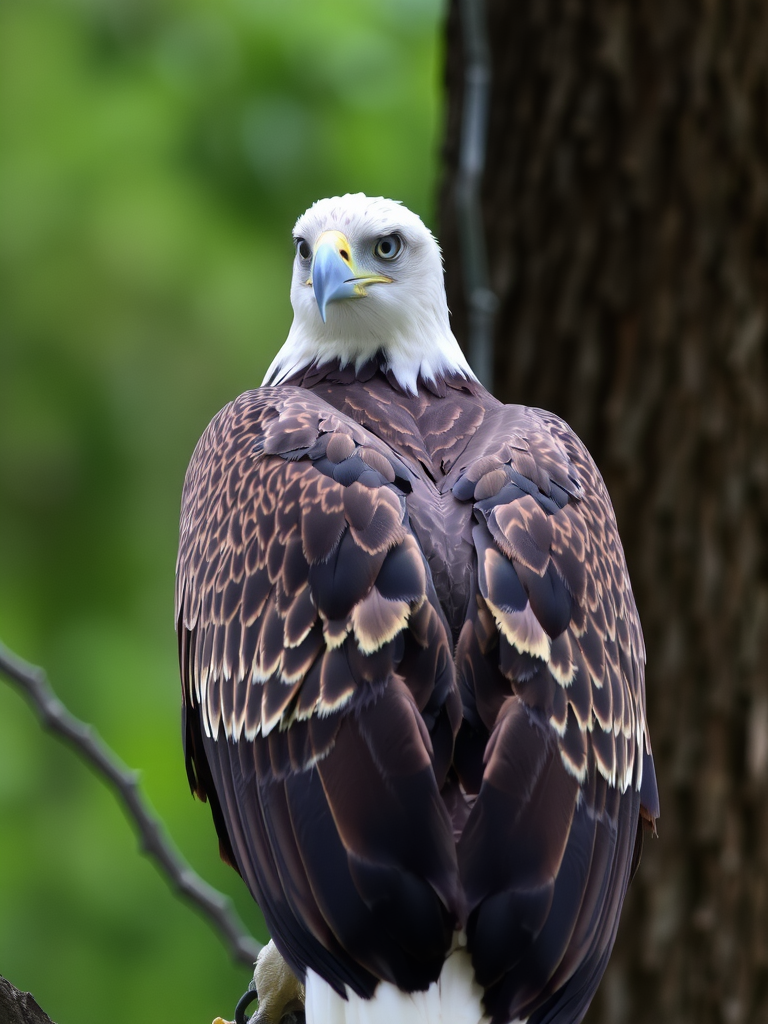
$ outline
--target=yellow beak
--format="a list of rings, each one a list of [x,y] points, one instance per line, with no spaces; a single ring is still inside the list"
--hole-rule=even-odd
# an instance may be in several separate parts
[[[352,250],[348,240],[343,233],[335,230],[330,230],[320,234],[315,247],[310,276],[307,283],[312,285],[322,320],[326,322],[326,308],[329,303],[346,299],[365,297],[366,293],[365,286],[374,283],[392,283],[392,278],[379,274],[366,272],[358,268],[353,258]]]

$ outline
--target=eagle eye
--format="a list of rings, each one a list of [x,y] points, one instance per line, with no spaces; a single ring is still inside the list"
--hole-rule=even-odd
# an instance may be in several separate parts
[[[311,248],[308,242],[303,238],[300,237],[295,239],[296,251],[300,258],[305,261],[310,259],[312,254]]]
[[[397,234],[391,234],[382,237],[377,242],[374,249],[375,255],[386,260],[392,260],[398,256],[402,250],[403,246],[402,238]]]

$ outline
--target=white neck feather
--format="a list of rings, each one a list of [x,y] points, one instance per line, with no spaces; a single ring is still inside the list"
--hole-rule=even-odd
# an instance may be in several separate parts
[[[382,352],[392,373],[404,390],[416,394],[418,377],[431,381],[450,374],[462,375],[470,379],[476,379],[448,323],[447,307],[444,318],[436,318],[434,309],[424,308],[413,310],[405,323],[403,317],[395,315],[387,319],[361,318],[356,307],[367,303],[367,299],[355,300],[352,309],[330,308],[327,323],[323,323],[315,306],[311,319],[296,314],[286,341],[274,359],[264,378],[264,384],[279,384],[300,370],[314,363],[321,365],[337,360],[344,366],[352,364],[358,369],[378,352]]]

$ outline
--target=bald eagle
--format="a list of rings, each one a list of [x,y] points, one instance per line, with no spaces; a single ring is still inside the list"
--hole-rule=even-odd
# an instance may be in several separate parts
[[[589,452],[563,420],[543,410],[499,403],[477,380],[450,329],[439,246],[418,217],[396,202],[357,194],[318,201],[295,223],[291,330],[260,388],[242,394],[213,418],[192,455],[183,491],[176,597],[187,769],[192,790],[210,804],[223,855],[240,873],[261,909],[278,950],[305,988],[309,1024],[579,1022],[587,1010],[613,946],[623,899],[638,860],[644,823],[654,825],[659,803],[646,721],[642,633],[609,496]]]

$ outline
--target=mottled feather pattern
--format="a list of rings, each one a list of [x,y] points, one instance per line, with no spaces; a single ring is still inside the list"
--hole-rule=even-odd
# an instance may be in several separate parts
[[[439,480],[450,470],[456,454],[464,448],[467,439],[483,422],[486,411],[473,383],[462,377],[448,377],[439,381],[423,381],[417,395],[406,395],[394,377],[375,358],[356,368],[331,362],[320,367],[313,365],[291,377],[286,383],[308,389],[364,427],[375,437],[386,439],[388,450],[396,453],[417,471],[426,472],[432,480]]]
[[[201,710],[206,735],[216,736],[220,726],[231,740],[267,735],[279,724],[284,730],[292,719],[333,713],[352,698],[362,681],[323,665],[326,658],[339,667],[353,647],[352,661],[387,650],[394,666],[398,660],[388,648],[427,599],[427,572],[422,554],[404,522],[408,469],[355,425],[323,409],[303,391],[291,404],[282,388],[278,412],[268,388],[241,397],[216,418],[196,449],[184,494],[177,600],[186,630],[202,627],[189,697]]]
[[[653,817],[658,811],[653,772],[642,774],[650,755],[645,721],[642,635],[612,509],[603,481],[586,450],[561,419],[540,410],[508,406],[470,442],[452,474],[454,495],[473,505],[477,584],[455,655],[465,710],[464,735],[459,737],[457,768],[467,791],[478,794],[457,848],[470,912],[467,928],[478,980],[486,988],[486,1006],[501,1020],[512,1016],[538,1021],[561,1020],[564,993],[573,991],[577,1007],[585,1009],[592,992],[584,977],[600,978],[591,965],[603,962],[615,934],[612,899],[628,885],[642,798]],[[472,748],[483,750],[483,774],[471,760]]]
[[[227,821],[225,841],[296,971],[326,962],[313,946],[316,939],[332,950],[337,967],[323,971],[341,992],[343,984],[369,994],[376,976],[413,988],[436,976],[462,906],[450,818],[439,796],[461,714],[447,630],[421,550],[408,527],[406,502],[411,472],[385,445],[307,391],[281,387],[245,394],[215,417],[193,456],[184,491],[177,596],[188,723],[187,744],[191,780],[213,776],[211,799],[217,824]],[[397,936],[380,948],[384,926]]]
[[[541,410],[506,407],[492,425],[499,451],[475,457],[485,431],[468,447],[457,468],[453,494],[474,504],[476,525],[474,531],[478,562],[478,607],[492,615],[498,631],[498,657],[502,675],[527,702],[545,712],[560,741],[564,764],[582,784],[586,778],[588,753],[605,779],[623,792],[631,784],[640,789],[647,738],[643,692],[644,643],[611,504],[603,482],[584,446],[560,419]],[[499,703],[510,687],[505,685],[495,701],[486,695],[481,702],[490,709],[484,724],[491,731]],[[535,662],[543,662],[558,685],[556,690],[545,676],[537,691],[529,680],[541,673]],[[488,626],[480,622],[476,631],[476,650]],[[467,632],[462,650],[466,657],[469,641]],[[573,735],[568,734],[569,720],[576,725]]]
[[[609,497],[592,459],[564,422],[544,411],[500,404],[478,384],[461,377],[421,382],[416,395],[404,392],[379,359],[356,368],[333,363],[305,368],[282,386],[246,393],[214,419],[195,451],[184,488],[177,596],[190,782],[209,797],[225,854],[234,860],[261,905],[279,948],[301,977],[309,966],[335,988],[370,995],[379,978],[411,991],[435,981],[456,929],[463,926],[487,1012],[495,1021],[566,1022],[580,1019],[603,972],[639,841],[638,820],[659,813],[644,707],[644,651],[639,622]]]

